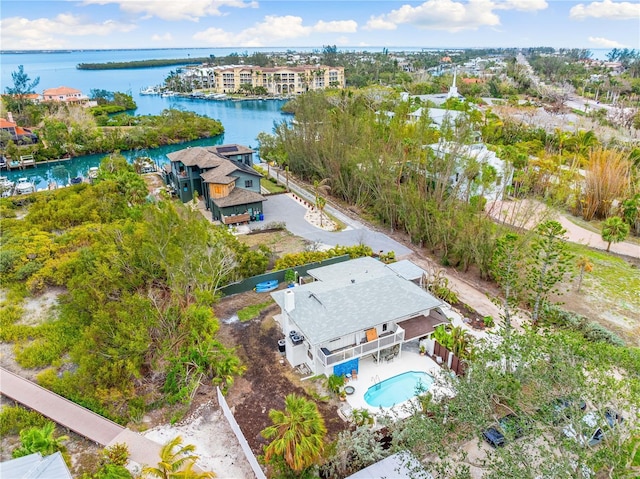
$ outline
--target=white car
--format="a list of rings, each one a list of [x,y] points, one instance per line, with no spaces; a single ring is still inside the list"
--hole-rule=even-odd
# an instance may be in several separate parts
[[[604,438],[606,429],[614,427],[623,421],[623,418],[617,413],[611,409],[606,409],[603,415],[607,425],[602,425],[602,416],[595,412],[590,412],[584,415],[581,421],[580,429],[577,433],[572,424],[566,426],[563,430],[564,435],[569,438],[577,440],[583,446],[587,445],[592,447],[600,443]]]

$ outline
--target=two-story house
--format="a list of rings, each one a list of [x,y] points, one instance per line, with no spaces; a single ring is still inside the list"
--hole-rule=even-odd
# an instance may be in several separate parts
[[[183,202],[192,201],[194,197],[202,197],[207,210],[211,211],[213,220],[228,224],[246,223],[259,216],[263,210],[262,204],[265,199],[260,193],[260,180],[262,175],[251,167],[253,160],[253,150],[240,145],[224,145],[209,147],[191,147],[168,154],[170,161],[170,168],[167,172],[167,183],[171,185]]]
[[[9,119],[0,118],[0,129],[3,133],[3,135],[0,139],[0,144],[4,145],[8,140],[12,140],[15,144],[32,144],[38,142],[38,137],[29,129],[18,126],[16,123]]]
[[[417,284],[421,279],[423,271],[411,262],[405,261],[387,265],[371,257],[364,257],[328,266],[313,269],[306,272],[316,281],[299,286],[272,292],[272,296],[281,309],[281,313],[275,316],[284,334],[285,354],[287,361],[294,367],[305,364],[314,374],[339,375],[358,370],[360,359],[369,356],[380,362],[401,351],[404,343],[430,335],[438,325],[449,322],[441,309],[442,301],[431,295]]]
[[[85,103],[89,101],[88,97],[81,92],[83,91],[70,87],[62,86],[60,87],[47,89],[43,91],[42,97],[43,101],[48,102],[72,103],[79,104]]]

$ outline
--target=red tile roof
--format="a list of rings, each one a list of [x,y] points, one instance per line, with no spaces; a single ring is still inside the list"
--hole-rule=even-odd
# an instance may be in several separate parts
[[[0,118],[0,128],[4,128],[2,129],[9,128],[15,128],[17,123],[11,122],[3,118]]]
[[[81,91],[70,87],[61,86],[61,87],[44,90],[43,95],[48,96],[72,95],[81,93]]]

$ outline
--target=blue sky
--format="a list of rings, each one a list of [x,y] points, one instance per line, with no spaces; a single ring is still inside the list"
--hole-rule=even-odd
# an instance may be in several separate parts
[[[0,49],[100,49],[145,48],[316,47],[335,45],[339,48],[394,47],[519,47],[546,46],[560,48],[640,48],[640,1],[602,0],[595,1],[533,0],[428,0],[424,2],[389,1],[223,0],[90,0],[66,1],[2,0],[0,12]]]

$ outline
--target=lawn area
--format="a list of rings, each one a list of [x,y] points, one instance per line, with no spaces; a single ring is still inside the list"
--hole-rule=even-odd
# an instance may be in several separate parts
[[[568,291],[557,299],[565,304],[565,309],[577,312],[604,325],[640,345],[640,269],[637,264],[633,264],[615,255],[581,245],[570,243],[569,247],[576,259],[584,255],[593,264],[592,272],[585,272],[581,290],[577,292],[578,271],[572,283],[567,285]]]
[[[272,299],[265,301],[265,302],[245,307],[239,310],[237,314],[240,322],[244,322],[249,321],[259,316],[262,310],[274,303]]]
[[[265,188],[270,194],[273,194],[282,193],[286,191],[285,187],[279,184],[275,183],[269,179],[263,177],[260,181],[261,187]]]

